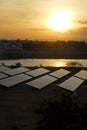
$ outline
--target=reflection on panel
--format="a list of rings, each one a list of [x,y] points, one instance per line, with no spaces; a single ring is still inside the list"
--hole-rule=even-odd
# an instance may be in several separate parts
[[[0,84],[7,87],[10,87],[23,82],[28,80],[32,78],[32,77],[29,76],[24,74],[19,74],[21,75],[18,75],[7,78],[0,80]]]
[[[48,75],[44,75],[46,76],[43,76],[34,80],[31,81],[26,84],[29,85],[38,89],[40,89],[56,81],[57,79],[58,81],[58,79]]]
[[[11,69],[5,66],[0,66],[0,72],[4,72],[5,74],[5,71],[9,71]]]
[[[29,69],[22,67],[17,68],[8,70],[5,71],[5,73],[9,75],[14,75],[19,74],[24,72],[29,71]]]
[[[45,74],[49,72],[49,70],[43,68],[40,68],[33,70],[29,72],[27,72],[25,73],[34,77],[41,76],[39,75]]]
[[[51,73],[50,74],[50,75],[58,78],[62,78],[64,76],[70,73],[71,72],[64,69],[60,69]]]
[[[87,79],[87,71],[86,70],[82,70],[76,74],[75,75],[75,76],[83,79]]]
[[[73,77],[71,77],[65,81],[58,85],[59,86],[63,88],[68,90],[73,91],[79,87],[84,81],[84,80],[78,78],[71,76]]]
[[[8,77],[6,74],[0,73],[0,79]]]

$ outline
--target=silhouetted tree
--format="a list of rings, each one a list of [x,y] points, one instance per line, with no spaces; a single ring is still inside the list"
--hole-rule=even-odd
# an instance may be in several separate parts
[[[83,112],[83,108],[82,108],[78,105],[75,104],[77,103],[74,103],[73,99],[68,95],[63,95],[60,102],[58,101],[52,101],[51,103],[51,101],[43,103],[44,104],[39,106],[41,107],[36,111],[37,113],[37,114],[41,115],[41,119],[38,122],[37,128],[34,129],[37,130],[83,130],[82,128],[82,124],[81,113]]]
[[[18,62],[14,65],[17,67],[21,67],[23,65],[19,62]]]
[[[82,64],[78,62],[74,61],[70,62],[69,63],[68,61],[67,66],[72,67],[82,67]]]

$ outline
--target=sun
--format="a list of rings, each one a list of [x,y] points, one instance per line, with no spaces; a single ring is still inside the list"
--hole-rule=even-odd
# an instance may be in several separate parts
[[[72,26],[71,16],[69,12],[64,11],[60,11],[55,13],[54,13],[52,17],[50,18],[49,22],[50,28],[56,31],[63,32],[67,31],[72,28],[73,24]]]

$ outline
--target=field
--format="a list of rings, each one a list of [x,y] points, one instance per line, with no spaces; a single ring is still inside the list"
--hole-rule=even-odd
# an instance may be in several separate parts
[[[22,129],[20,130],[33,130],[33,129],[36,125],[38,118],[38,117],[35,113],[34,111],[39,107],[40,102],[41,102],[47,99],[53,99],[58,98],[55,96],[55,92],[51,90],[49,91],[47,90],[43,91],[45,90],[39,91],[34,89],[26,88],[26,86],[19,85],[19,86],[16,87],[18,88],[12,88],[8,90],[9,89],[0,89],[0,129],[5,130],[11,130],[12,127],[16,126],[20,128]]]

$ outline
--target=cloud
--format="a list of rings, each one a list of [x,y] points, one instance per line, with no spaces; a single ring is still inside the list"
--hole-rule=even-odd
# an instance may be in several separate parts
[[[72,39],[77,40],[87,40],[87,27],[79,27],[81,28],[70,30],[71,31],[67,32],[67,36]]]
[[[83,25],[87,25],[87,20],[81,21],[83,20],[81,20],[77,21],[77,22]]]
[[[78,30],[78,34],[82,35],[86,35],[87,37],[87,27],[82,27]]]
[[[52,29],[44,28],[29,28],[29,30],[36,31],[50,31]]]

